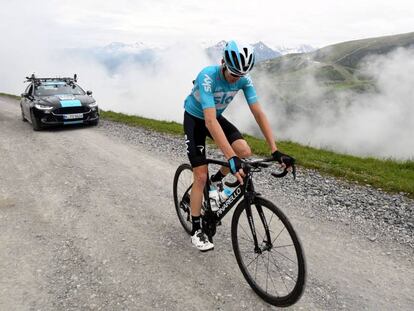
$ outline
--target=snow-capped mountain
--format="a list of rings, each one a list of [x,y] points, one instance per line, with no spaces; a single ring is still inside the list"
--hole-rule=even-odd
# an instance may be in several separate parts
[[[291,47],[283,46],[277,46],[273,49],[283,55],[295,53],[308,53],[313,51],[317,49],[309,45],[303,44],[301,45]]]
[[[112,73],[117,72],[122,65],[128,63],[134,63],[146,66],[151,66],[156,65],[157,61],[162,53],[168,52],[168,46],[154,45],[142,42],[137,42],[129,44],[121,42],[113,42],[108,45],[86,49],[73,49],[72,52],[85,57],[92,57],[104,64],[108,71]],[[313,51],[315,49],[307,45],[303,45],[291,48],[283,47],[276,49],[271,48],[261,41],[251,45],[255,48],[257,62],[275,58],[288,53],[293,53]],[[200,49],[204,50],[213,63],[219,63],[222,57],[222,51],[227,41],[222,40],[216,44],[207,48],[200,46]]]
[[[261,41],[251,45],[255,48],[256,56],[256,61],[261,61],[281,56],[282,55],[278,52],[273,50],[264,43]],[[222,40],[216,44],[206,49],[207,55],[215,62],[219,62],[222,57],[223,49],[226,43],[226,41]]]
[[[258,62],[274,58],[278,57],[282,55],[281,53],[272,49],[265,44],[261,41],[258,42],[252,45],[254,47],[256,55],[256,61],[258,61]]]
[[[254,47],[256,54],[256,61],[260,62],[266,60],[275,58],[286,54],[295,53],[306,53],[316,50],[312,46],[304,44],[292,47],[279,46],[273,49],[271,48],[263,42],[261,41],[250,45]],[[222,57],[222,52],[225,45],[226,41],[222,40],[216,44],[207,48],[206,49],[207,54],[213,61],[218,62]]]

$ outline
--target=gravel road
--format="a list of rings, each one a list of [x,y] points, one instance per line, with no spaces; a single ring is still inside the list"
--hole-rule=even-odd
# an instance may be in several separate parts
[[[176,167],[186,160],[183,139],[105,121],[99,127],[75,127],[51,129],[39,132],[32,131],[30,124],[21,121],[18,101],[0,96],[0,310],[276,310],[264,302],[248,286],[238,268],[231,248],[230,229],[231,212],[225,219],[215,239],[215,251],[203,254],[191,247],[189,238],[178,222],[172,200],[172,180]],[[414,202],[401,194],[391,195],[364,185],[351,184],[300,168],[297,181],[287,178],[281,180],[269,179],[269,174],[261,173],[256,183],[259,191],[283,209],[291,220],[302,240],[308,264],[308,281],[305,293],[299,302],[287,310],[414,310]],[[210,154],[218,153],[210,148]]]

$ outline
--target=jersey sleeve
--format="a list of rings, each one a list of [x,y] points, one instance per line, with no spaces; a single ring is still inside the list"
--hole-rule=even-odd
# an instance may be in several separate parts
[[[198,86],[200,99],[200,103],[203,110],[207,108],[215,108],[215,104],[213,92],[213,79],[211,74],[207,71],[202,70],[204,71],[199,72],[201,73],[197,76],[196,83]]]
[[[258,97],[254,86],[251,78],[249,75],[245,75],[247,76],[243,77],[244,81],[243,82],[243,89],[242,87],[247,103],[250,105],[255,103],[258,101]]]

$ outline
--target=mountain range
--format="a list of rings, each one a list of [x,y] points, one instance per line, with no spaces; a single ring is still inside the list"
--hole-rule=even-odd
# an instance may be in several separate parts
[[[95,47],[91,49],[79,49],[70,51],[85,56],[91,57],[102,63],[111,72],[116,71],[123,63],[130,62],[138,63],[144,65],[150,65],[157,61],[157,55],[165,49],[165,47],[149,45],[143,42],[137,42],[130,44],[119,42],[113,42],[105,46]],[[256,62],[260,62],[273,59],[292,52],[307,52],[315,50],[310,45],[301,45],[297,47],[293,47],[289,48],[285,47],[280,47],[277,49],[273,49],[261,41],[258,42],[251,45],[255,48],[256,56]],[[219,63],[222,57],[222,52],[226,41],[223,40],[214,45],[204,49],[207,55],[213,63]]]

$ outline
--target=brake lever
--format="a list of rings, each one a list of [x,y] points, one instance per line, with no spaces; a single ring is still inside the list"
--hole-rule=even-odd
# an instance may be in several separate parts
[[[282,172],[277,174],[277,173],[272,172],[271,175],[277,178],[281,178],[286,176],[288,174],[288,170],[286,167]],[[295,165],[290,166],[292,167],[292,171],[293,179],[296,180],[296,169]]]
[[[271,172],[271,175],[277,178],[281,178],[286,176],[288,172],[289,171],[285,168],[282,172],[277,174],[278,173]]]

